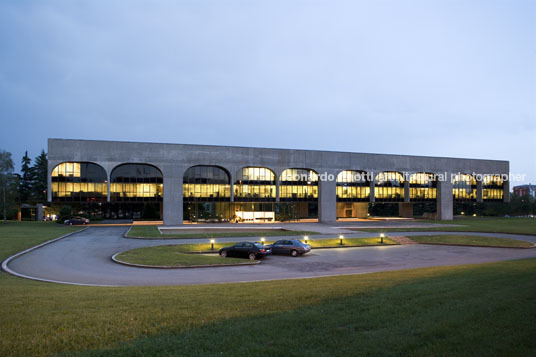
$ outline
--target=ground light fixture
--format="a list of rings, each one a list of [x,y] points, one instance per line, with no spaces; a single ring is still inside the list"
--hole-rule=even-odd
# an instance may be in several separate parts
[[[383,244],[384,242],[384,237],[385,237],[384,233],[381,233],[380,236],[381,240],[380,243]]]
[[[265,242],[265,238],[263,237],[260,238],[262,244],[263,246]]]
[[[341,234],[339,236],[340,241],[340,245],[343,245],[343,242],[344,236],[345,235]]]
[[[304,235],[304,241],[306,245],[308,242],[309,237],[306,235],[305,237]]]
[[[214,250],[214,247],[215,239],[211,238],[213,239],[210,239],[211,246],[211,250]]]

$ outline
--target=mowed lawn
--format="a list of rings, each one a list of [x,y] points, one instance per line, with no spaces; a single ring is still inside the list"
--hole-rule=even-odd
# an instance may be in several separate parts
[[[535,245],[530,242],[504,238],[478,236],[464,235],[434,235],[432,236],[410,236],[411,240],[419,243],[430,244],[445,244],[479,246],[500,247],[523,248],[533,247]]]
[[[452,221],[424,220],[415,220],[416,223],[421,222],[425,223],[450,224],[461,225],[458,227],[453,227],[415,228],[366,228],[352,229],[357,231],[376,232],[382,232],[387,231],[392,232],[415,231],[445,231],[452,232],[459,231],[474,232],[497,233],[504,233],[521,234],[536,235],[536,218],[491,218],[457,218]]]
[[[536,278],[536,258],[490,264],[422,269],[336,277],[200,286],[103,288],[41,283],[0,274],[0,355],[47,355],[56,353],[88,355],[248,355],[257,354],[282,356],[303,355],[516,355],[525,356],[532,355],[536,348]],[[21,250],[35,233],[35,226],[23,224],[13,227],[0,225],[0,257],[4,260],[18,244]],[[47,230],[53,226],[41,225],[39,237],[61,234],[66,231],[52,233]],[[17,233],[17,239],[6,238],[14,229]],[[5,248],[4,241],[11,241],[9,250]],[[33,237],[33,242],[47,239]]]
[[[184,238],[206,238],[229,237],[257,237],[257,238],[269,236],[301,236],[318,234],[317,232],[307,231],[278,230],[280,229],[268,230],[249,231],[245,230],[240,232],[210,232],[194,233],[168,234],[161,234],[157,227],[149,225],[145,226],[132,226],[130,230],[128,231],[126,236],[130,238],[162,239],[171,238],[169,239]]]

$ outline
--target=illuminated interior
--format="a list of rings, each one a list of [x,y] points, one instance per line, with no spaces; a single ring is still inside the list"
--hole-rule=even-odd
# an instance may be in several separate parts
[[[307,169],[297,169],[293,168],[284,170],[280,177],[280,201],[317,201],[318,197],[318,176],[315,171]]]
[[[434,174],[428,173],[415,173],[410,176],[410,187],[409,191],[410,195],[410,201],[418,202],[427,201],[432,201],[436,200],[437,196],[437,182]]]
[[[337,202],[365,202],[369,201],[370,191],[370,182],[367,180],[366,173],[362,171],[357,171],[348,170],[340,172],[337,176],[336,188]]]
[[[392,202],[393,201],[404,201],[404,178],[402,174],[398,172],[381,172],[376,175],[375,180],[375,201],[379,202],[386,201]]]
[[[53,200],[62,201],[82,202],[93,201],[102,202],[107,200],[107,178],[105,170],[100,166],[96,164],[84,162],[65,162],[56,166],[52,172],[52,186],[51,184]]]
[[[475,179],[472,175],[466,174],[458,174],[454,176],[453,185],[453,194],[454,200],[461,201],[477,201],[477,183]]]
[[[201,166],[190,167],[185,173],[183,177],[183,196],[185,201],[190,202],[202,201],[217,202],[226,202],[230,201],[230,194],[231,190],[229,174],[222,168],[215,166]]]
[[[121,202],[138,201],[148,202],[155,201],[162,201],[163,193],[163,180],[161,171],[157,168],[151,165],[145,164],[122,164],[113,169],[111,176],[110,190],[111,196],[111,201]]]
[[[492,201],[502,201],[504,193],[504,185],[503,181],[499,175],[488,175],[484,177],[483,181],[482,190],[483,188],[482,196],[483,200]]]
[[[234,186],[234,200],[240,202],[272,201],[275,201],[276,195],[276,186],[275,175],[273,171],[267,168],[261,167],[244,167],[237,172],[237,177]]]

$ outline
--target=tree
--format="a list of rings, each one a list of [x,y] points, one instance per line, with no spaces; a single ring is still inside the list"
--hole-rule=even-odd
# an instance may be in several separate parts
[[[33,175],[32,190],[32,200],[37,203],[47,203],[48,173],[48,162],[47,155],[43,149],[41,154],[35,158],[34,162],[34,166],[32,168]]]
[[[29,156],[27,150],[21,161],[21,172],[18,190],[21,203],[28,203],[31,197],[33,180],[33,171],[30,165],[31,164],[31,160]]]
[[[10,152],[7,152],[3,150],[0,153],[0,184],[2,189],[3,217],[4,223],[6,222],[7,210],[6,190],[12,181],[13,177],[12,173],[14,167]]]

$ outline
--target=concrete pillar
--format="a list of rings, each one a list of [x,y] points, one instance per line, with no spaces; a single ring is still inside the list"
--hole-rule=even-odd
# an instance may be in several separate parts
[[[181,225],[183,222],[183,180],[184,168],[176,167],[165,167],[163,170],[163,207],[164,213],[163,217],[164,225]]]
[[[370,182],[370,202],[373,203],[375,202],[375,176],[374,174],[370,175],[372,176]]]
[[[507,180],[503,182],[503,202],[509,203],[510,201],[510,182]]]
[[[36,207],[36,221],[43,221],[44,217],[44,215],[43,204],[37,204]]]
[[[107,202],[109,203],[111,200],[111,194],[110,190],[111,186],[110,181],[111,183],[111,171],[108,171],[107,174]]]
[[[336,180],[327,180],[327,177],[325,181],[321,180],[319,175],[319,203],[318,210],[319,218],[319,222],[326,223],[336,222]],[[329,174],[324,176],[330,176]]]
[[[404,202],[410,202],[410,184],[409,180],[405,180],[404,183]],[[412,214],[411,216],[413,216]]]
[[[412,203],[403,202],[399,203],[399,216],[405,218],[412,218],[413,216],[413,203]]]
[[[281,169],[280,171],[279,169],[274,171],[276,182],[276,196],[275,200],[276,202],[280,202],[280,179]]]
[[[437,181],[437,219],[442,220],[453,220],[453,187],[452,182],[449,178],[445,181]]]
[[[482,181],[476,181],[477,183],[477,203],[482,203],[483,201],[483,188]]]

